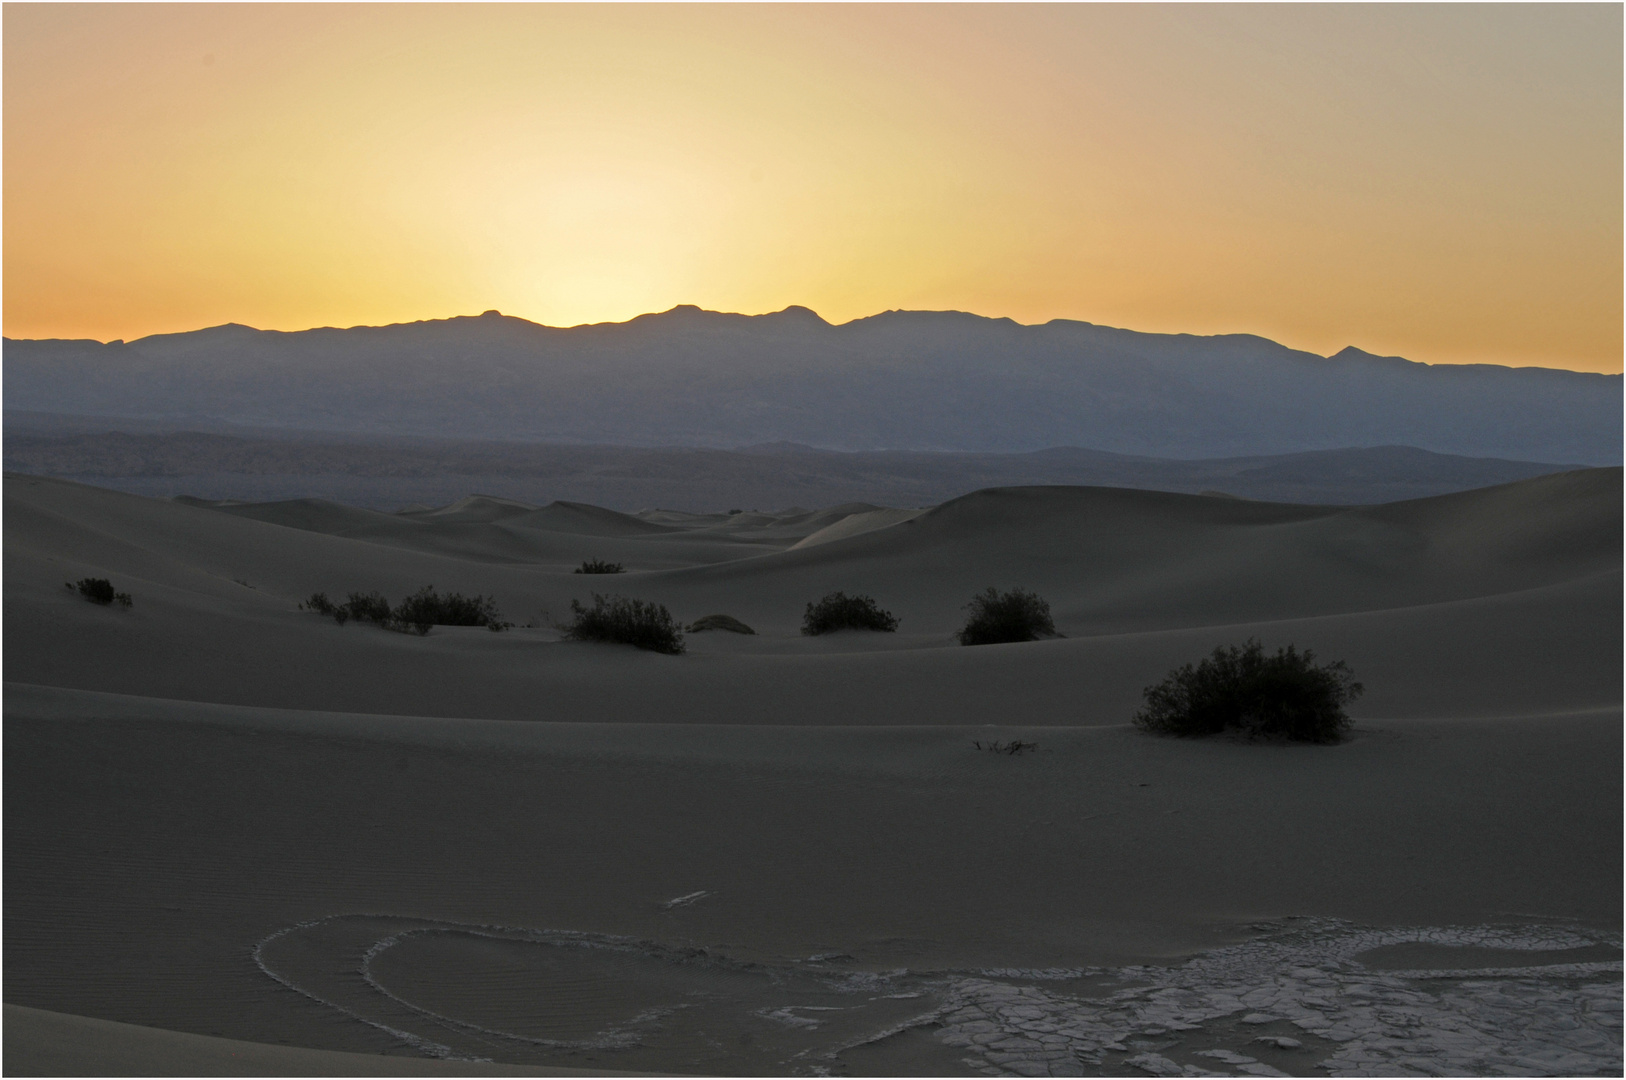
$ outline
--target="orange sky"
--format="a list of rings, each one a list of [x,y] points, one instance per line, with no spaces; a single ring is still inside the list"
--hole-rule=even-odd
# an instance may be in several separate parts
[[[277,329],[380,323],[500,310],[555,325],[622,319],[682,303],[753,313],[801,303],[838,322],[892,308],[958,309],[1038,323],[1056,316],[1153,331],[1252,332],[1325,355],[1346,345],[1433,362],[1486,362],[1622,370],[1622,8],[1618,5],[1127,6],[417,5],[7,5],[4,9],[4,333],[13,337],[130,338],[233,321]]]

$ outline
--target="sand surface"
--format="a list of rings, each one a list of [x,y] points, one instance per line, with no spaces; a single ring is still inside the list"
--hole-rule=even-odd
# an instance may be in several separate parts
[[[986,491],[913,517],[866,505],[791,515],[623,515],[579,505],[482,500],[395,516],[318,503],[188,506],[32,477],[6,477],[6,1002],[170,1032],[332,1051],[654,1072],[761,1073],[1401,1073],[1409,1071],[1619,1073],[1621,872],[1621,470],[1574,473],[1366,510],[1288,506],[1099,488]],[[1345,745],[1293,747],[1154,739],[1126,726],[1142,688],[1173,666],[1250,635],[1347,660],[1368,687]],[[380,590],[395,600],[425,584],[493,595],[516,630],[438,628],[423,639],[319,618],[294,606],[312,591]],[[549,624],[594,589],[663,601],[680,620],[726,612],[758,632],[693,634],[683,657],[563,641]],[[964,650],[953,643],[967,598],[986,585],[1032,587],[1050,600],[1064,639]],[[835,588],[869,593],[903,619],[899,634],[799,635],[801,606]],[[95,608],[61,583],[101,575],[136,597],[132,610]],[[626,562],[624,576],[571,575],[586,557]],[[990,739],[1038,744],[1019,756],[975,749]],[[35,1037],[30,1060],[50,1073],[51,1039]]]
[[[365,1075],[388,1076],[606,1076],[647,1075],[611,1071],[373,1055],[271,1045],[163,1030],[6,1004],[4,1008],[4,1071],[11,1076],[306,1076]]]

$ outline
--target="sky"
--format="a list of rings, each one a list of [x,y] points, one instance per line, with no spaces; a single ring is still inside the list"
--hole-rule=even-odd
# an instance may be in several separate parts
[[[1059,317],[1156,332],[1253,333],[1325,355],[1347,346],[1414,359],[1622,371],[1622,5],[339,5],[4,4],[4,333],[10,337],[132,338],[231,322],[282,330],[412,321],[495,309],[555,326],[619,320],[681,304],[756,314],[800,303],[836,323],[890,309],[958,309],[1035,324]]]

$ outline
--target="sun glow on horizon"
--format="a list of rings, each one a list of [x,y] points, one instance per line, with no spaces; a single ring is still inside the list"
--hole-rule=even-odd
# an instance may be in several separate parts
[[[1621,371],[1621,10],[1617,7],[552,5],[11,5],[5,6],[5,334],[133,339],[231,321],[280,330],[413,321],[495,309],[554,326],[623,320],[680,304],[753,313],[806,305],[834,323],[899,308],[965,310],[1034,324],[1067,317],[1144,331],[1257,334],[1325,355],[1348,345],[1429,362],[1486,362]]]

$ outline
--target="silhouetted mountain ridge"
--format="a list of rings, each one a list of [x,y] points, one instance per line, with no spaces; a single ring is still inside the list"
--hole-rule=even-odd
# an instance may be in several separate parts
[[[787,441],[827,448],[1018,452],[1065,444],[1164,457],[1244,456],[1357,446],[1406,445],[1459,455],[1607,464],[1621,460],[1621,377],[1492,365],[1432,366],[1347,348],[1327,359],[1253,335],[1148,334],[1066,319],[1033,326],[961,312],[890,311],[834,326],[804,307],[748,317],[683,305],[623,322],[553,328],[496,312],[384,326],[262,332],[238,323],[117,343],[6,340],[4,356],[7,409],[157,419],[198,416],[238,425],[403,435],[647,446],[737,446]]]

